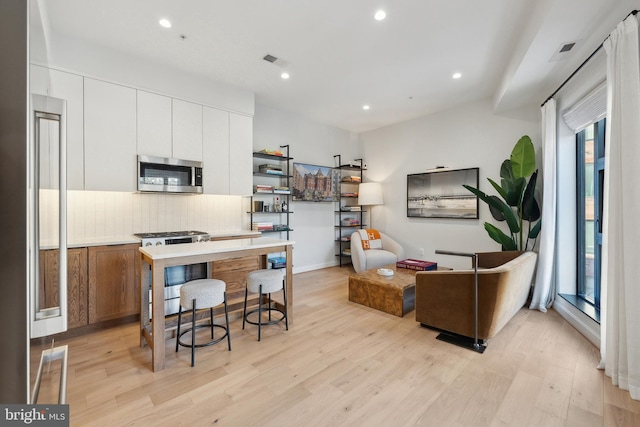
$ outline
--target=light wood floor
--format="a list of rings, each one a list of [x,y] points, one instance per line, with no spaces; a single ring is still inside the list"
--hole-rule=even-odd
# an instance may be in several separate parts
[[[283,325],[264,327],[262,343],[257,342],[257,330],[252,326],[242,332],[240,319],[232,322],[232,352],[228,352],[224,343],[196,350],[196,367],[190,368],[190,349],[182,348],[176,355],[173,340],[167,341],[167,369],[154,374],[150,369],[150,349],[139,347],[138,324],[127,325],[59,342],[70,346],[68,398],[72,425],[137,426],[215,425],[228,426],[482,426],[640,426],[640,402],[631,400],[628,393],[617,388],[597,368],[599,351],[552,310],[545,314],[523,308],[489,344],[483,356],[434,339],[437,333],[419,326],[411,312],[402,319],[347,301],[347,278],[352,269],[337,267],[295,275],[295,322],[286,333]]]

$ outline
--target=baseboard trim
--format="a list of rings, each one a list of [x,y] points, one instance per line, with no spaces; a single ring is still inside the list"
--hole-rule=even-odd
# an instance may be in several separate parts
[[[333,262],[329,262],[325,263],[319,264],[305,266],[303,267],[298,267],[300,268],[293,267],[292,271],[294,274],[307,272],[321,269],[336,266],[337,264]]]
[[[591,342],[595,347],[600,348],[600,325],[561,297],[556,297],[553,307],[563,318]]]

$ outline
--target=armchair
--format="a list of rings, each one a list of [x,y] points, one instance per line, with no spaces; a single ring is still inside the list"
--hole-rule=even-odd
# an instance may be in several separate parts
[[[478,258],[478,298],[479,307],[478,324],[478,338],[485,340],[494,337],[524,305],[529,294],[536,266],[537,256],[536,252],[527,252],[507,251],[509,252],[479,253]],[[422,325],[468,337],[474,337],[474,270],[453,270],[420,272],[416,273],[416,319]]]
[[[400,244],[396,242],[384,233],[379,232],[382,243],[382,249],[370,249],[364,250],[359,232],[355,231],[351,236],[351,256],[353,267],[357,273],[390,264],[393,264],[400,260],[404,259],[404,250]]]

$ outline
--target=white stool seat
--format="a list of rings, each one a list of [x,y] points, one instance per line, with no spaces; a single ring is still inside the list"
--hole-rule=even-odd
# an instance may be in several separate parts
[[[284,272],[280,269],[261,269],[263,270],[258,270],[248,273],[247,282],[247,287],[250,293],[258,293],[261,285],[262,285],[262,293],[266,294],[278,291],[283,289]]]
[[[192,305],[194,298],[196,301],[196,310],[205,308],[214,307],[223,303],[225,298],[226,282],[216,279],[200,279],[188,282],[180,288],[180,303],[183,308],[190,310],[194,307]]]

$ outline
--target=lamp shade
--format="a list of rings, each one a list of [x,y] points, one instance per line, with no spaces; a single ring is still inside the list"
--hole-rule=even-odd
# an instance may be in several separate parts
[[[358,188],[358,205],[383,205],[383,198],[382,187],[380,183],[370,182],[372,183],[361,183]]]

